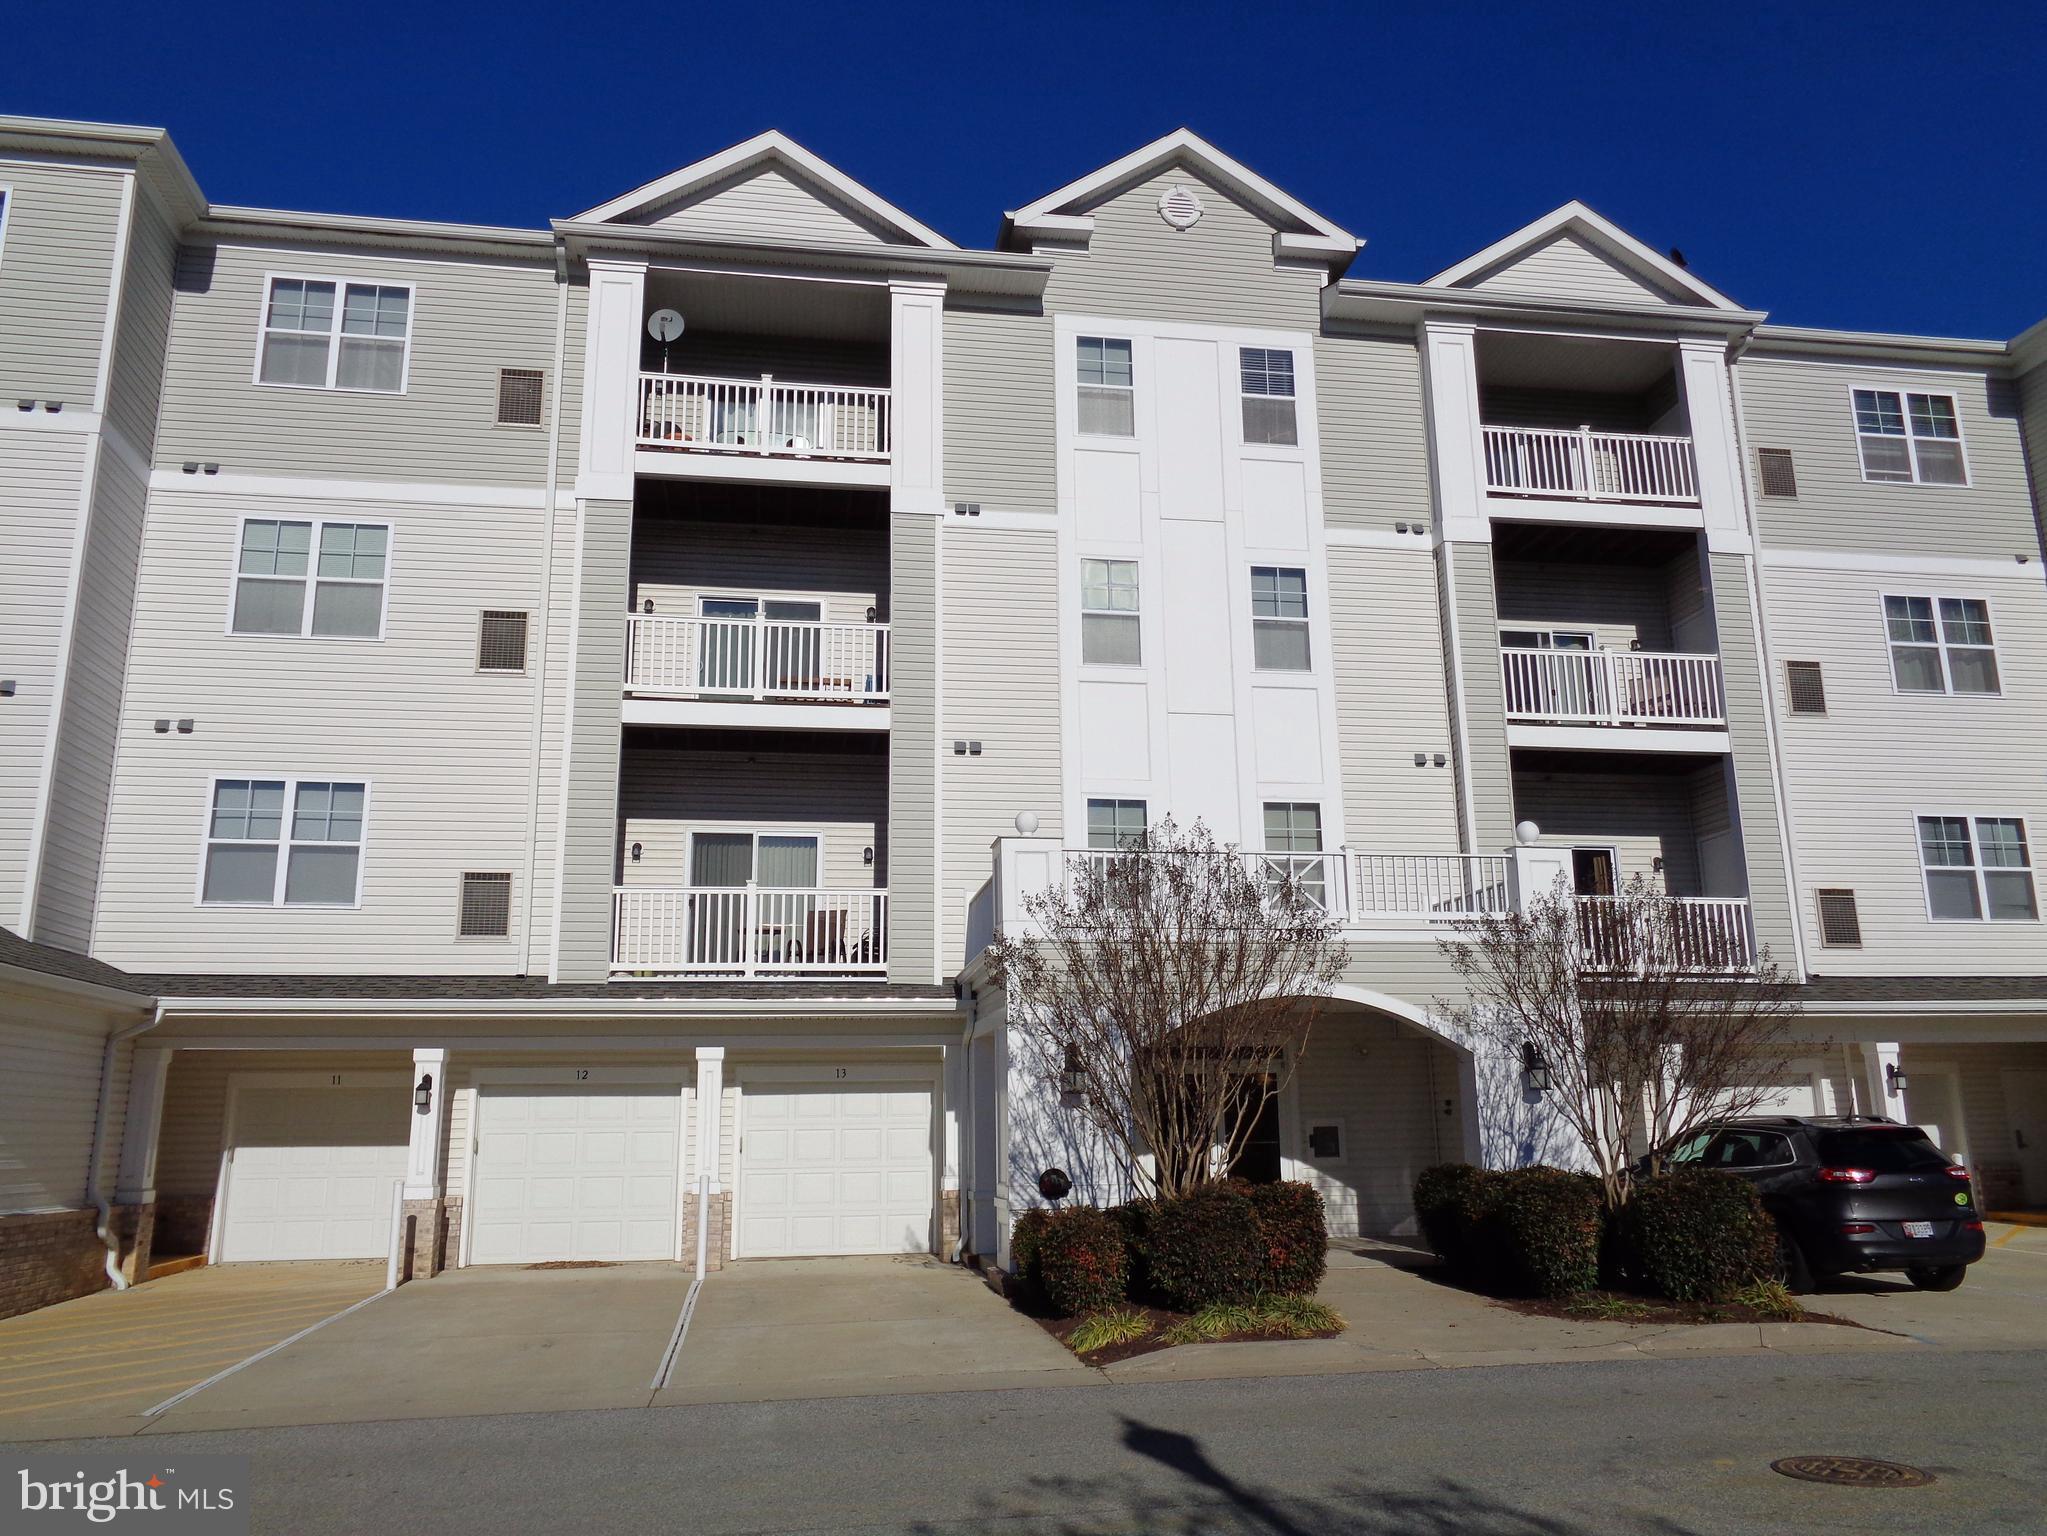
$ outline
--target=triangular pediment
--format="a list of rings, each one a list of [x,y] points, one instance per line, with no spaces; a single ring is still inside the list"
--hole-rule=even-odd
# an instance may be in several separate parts
[[[777,131],[771,131],[663,176],[578,216],[577,222],[609,222],[656,227],[709,237],[820,245],[908,245],[951,250],[955,245]]]
[[[1570,203],[1430,279],[1429,286],[1460,287],[1509,295],[1633,306],[1656,304],[1697,306],[1730,310],[1739,308],[1732,300],[1581,203]]]

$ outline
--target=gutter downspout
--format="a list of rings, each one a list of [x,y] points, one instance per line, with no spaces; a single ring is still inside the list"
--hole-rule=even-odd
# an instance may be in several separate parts
[[[968,1245],[972,1178],[968,1177],[958,1194],[959,1213],[955,1243],[947,1261],[957,1266],[961,1264]],[[967,1016],[962,1035],[961,1077],[970,1082],[972,1073],[972,1044],[978,1012],[977,991],[968,986],[965,999]],[[967,1095],[969,1111],[974,1109],[970,1090]],[[962,1166],[970,1166],[970,1158],[962,1156]],[[973,1119],[970,1112],[966,1122],[971,1132]]]
[[[537,611],[538,631],[533,668],[536,676],[529,743],[530,763],[529,826],[521,907],[518,975],[532,974],[532,930],[538,850],[547,689],[552,640],[553,560],[557,529],[559,458],[562,418],[562,389],[568,297],[566,262],[557,250],[558,301],[553,356],[552,394],[543,506],[543,538]],[[553,853],[558,863],[562,851],[557,845]],[[546,971],[552,975],[552,954]]]
[[[126,1290],[131,1286],[120,1270],[118,1241],[111,1232],[111,1204],[100,1187],[100,1167],[110,1109],[111,1082],[116,1054],[120,1045],[156,1027],[164,1018],[164,1005],[159,1001],[146,1022],[123,1029],[110,1030],[103,1049],[97,1105],[87,1174],[86,1201],[98,1211],[95,1230],[105,1249],[104,1270],[114,1290]]]

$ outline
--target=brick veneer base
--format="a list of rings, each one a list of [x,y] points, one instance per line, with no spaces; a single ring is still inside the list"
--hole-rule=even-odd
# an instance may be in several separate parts
[[[13,1316],[105,1289],[109,1283],[104,1269],[106,1249],[96,1232],[96,1211],[87,1209],[0,1216],[0,1318]],[[151,1205],[114,1207],[110,1227],[120,1247],[120,1269],[131,1282],[146,1276],[154,1218]]]
[[[460,1250],[461,1196],[404,1201],[404,1217],[411,1242],[405,1277],[410,1280],[431,1278],[454,1265]]]
[[[958,1190],[944,1190],[939,1195],[937,1256],[949,1258],[960,1240],[960,1194]]]
[[[160,1257],[179,1255],[202,1254],[207,1251],[214,1203],[211,1195],[159,1195],[156,1202],[153,1256]]]
[[[724,1268],[730,1247],[729,1208],[730,1196],[728,1191],[710,1196],[707,1234],[706,1269],[712,1271]],[[697,1199],[692,1195],[685,1195],[682,1249],[682,1263],[694,1266],[696,1250]]]

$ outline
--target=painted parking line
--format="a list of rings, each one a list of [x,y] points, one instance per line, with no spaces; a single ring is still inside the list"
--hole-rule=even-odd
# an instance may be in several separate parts
[[[141,1416],[146,1419],[154,1418],[219,1382],[254,1364],[279,1352],[296,1342],[392,1293],[387,1289],[365,1297],[272,1345],[248,1356],[144,1411]]]

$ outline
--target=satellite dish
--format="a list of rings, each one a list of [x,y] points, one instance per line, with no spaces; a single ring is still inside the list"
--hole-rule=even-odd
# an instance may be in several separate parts
[[[648,317],[646,328],[651,338],[664,343],[671,342],[684,332],[684,319],[678,311],[664,308],[654,312]]]

